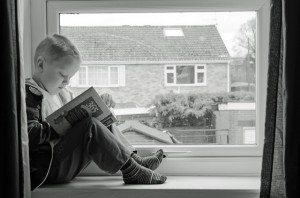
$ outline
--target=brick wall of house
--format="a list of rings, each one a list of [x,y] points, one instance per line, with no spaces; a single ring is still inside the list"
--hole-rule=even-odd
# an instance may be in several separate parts
[[[229,129],[229,143],[230,145],[234,145],[243,144],[243,128],[246,127],[255,127],[255,118],[256,120],[255,110],[224,110],[220,111],[216,111],[214,112],[216,116],[216,129]]]
[[[184,86],[179,87],[177,86],[171,87],[165,86],[164,71],[164,65],[126,65],[126,83],[125,87],[96,88],[98,93],[109,93],[113,96],[114,100],[118,103],[134,103],[140,106],[144,106],[150,103],[152,99],[154,99],[155,95],[173,92],[188,93],[208,93],[227,92],[227,63],[222,64],[207,64],[207,86]],[[76,95],[77,95],[87,88],[72,88]]]

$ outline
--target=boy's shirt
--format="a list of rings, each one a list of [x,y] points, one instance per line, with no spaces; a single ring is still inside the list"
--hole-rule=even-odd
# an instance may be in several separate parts
[[[58,109],[63,106],[62,102],[59,96],[57,95],[50,95],[48,92],[44,91],[45,101],[46,104],[47,102],[48,109],[44,109],[46,110],[45,115],[46,117],[53,113],[54,112]]]
[[[63,106],[63,103],[61,99],[58,94],[54,95],[49,94],[47,91],[41,88],[38,90],[43,94],[44,98],[43,105],[45,106],[44,111],[44,116],[46,117],[48,116],[58,109]],[[37,83],[32,79],[29,81],[37,87],[39,87]]]

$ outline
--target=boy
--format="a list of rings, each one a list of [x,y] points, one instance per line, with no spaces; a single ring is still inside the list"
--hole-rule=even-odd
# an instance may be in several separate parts
[[[65,134],[61,135],[55,132],[45,120],[46,117],[72,99],[73,97],[71,93],[66,87],[70,79],[79,69],[81,61],[79,51],[65,36],[55,34],[44,39],[37,47],[34,58],[35,70],[33,77],[26,80],[26,100],[29,142],[30,156],[30,168],[32,189],[35,189],[44,183],[61,183],[70,181],[78,175],[92,160],[103,170],[112,174],[120,170],[125,184],[161,184],[165,182],[167,177],[152,171],[160,165],[163,157],[163,152],[160,148],[153,156],[142,157],[131,151],[107,128],[100,122],[93,118],[87,118],[76,125],[69,131]]]

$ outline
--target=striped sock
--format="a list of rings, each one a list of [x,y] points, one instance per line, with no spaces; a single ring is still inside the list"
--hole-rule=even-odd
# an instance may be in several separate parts
[[[123,179],[125,184],[162,184],[166,181],[167,177],[158,173],[155,172],[140,165],[134,160],[131,157],[126,164],[121,168],[121,171],[123,175]]]
[[[162,149],[158,149],[155,154],[150,156],[144,157],[142,157],[134,153],[130,156],[139,164],[143,166],[152,170],[153,170],[157,169],[159,165],[160,165],[162,161],[164,156],[163,151]]]

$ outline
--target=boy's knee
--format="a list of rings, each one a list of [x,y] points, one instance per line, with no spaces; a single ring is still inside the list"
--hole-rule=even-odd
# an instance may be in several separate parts
[[[106,128],[105,125],[102,124],[98,119],[93,117],[89,117],[88,119],[87,117],[87,121],[90,127],[91,126],[95,126],[101,128],[101,129]]]
[[[88,117],[84,119],[83,122],[84,122],[88,125],[92,125],[96,123],[97,121],[97,119],[93,117]]]

